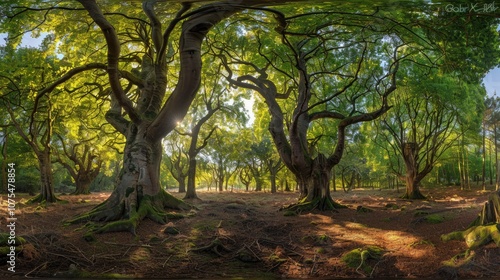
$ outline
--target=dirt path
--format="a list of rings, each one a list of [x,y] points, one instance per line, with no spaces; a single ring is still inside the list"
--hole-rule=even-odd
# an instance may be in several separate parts
[[[46,207],[18,206],[16,234],[25,238],[29,244],[17,259],[15,275],[8,271],[3,258],[0,273],[0,278],[16,276],[41,277],[75,277],[115,276],[175,278],[213,278],[236,277],[250,278],[279,277],[300,278],[323,277],[388,277],[392,278],[450,277],[456,275],[463,277],[489,277],[500,276],[500,249],[493,244],[477,250],[474,263],[453,271],[440,269],[443,262],[466,250],[464,242],[454,241],[443,243],[440,239],[441,234],[465,228],[477,215],[488,194],[477,191],[460,191],[455,188],[423,190],[431,198],[427,201],[409,201],[398,199],[398,194],[390,190],[355,190],[349,193],[337,192],[332,195],[335,199],[349,208],[333,212],[317,212],[295,216],[285,216],[277,209],[296,200],[296,193],[199,193],[200,201],[193,201],[199,210],[184,213],[186,218],[172,221],[165,226],[146,220],[141,224],[136,237],[128,233],[97,234],[95,242],[83,240],[84,230],[77,230],[85,225],[63,227],[61,221],[91,208],[106,198],[109,194],[95,194],[84,196],[61,196],[70,203]],[[381,259],[365,261],[371,269],[350,268],[340,260],[345,253],[356,248],[365,248],[371,245],[380,246],[384,251]],[[1,215],[6,216],[7,206],[5,196],[1,202]],[[369,211],[356,211],[360,205]]]

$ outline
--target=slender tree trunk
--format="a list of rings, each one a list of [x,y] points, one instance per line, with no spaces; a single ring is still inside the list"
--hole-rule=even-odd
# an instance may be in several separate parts
[[[335,167],[333,167],[332,170],[332,178],[333,192],[336,192],[337,190],[336,184],[336,180]]]
[[[263,187],[263,182],[261,178],[257,177],[254,178],[256,183],[255,190],[257,192],[258,192],[262,191]]]
[[[291,192],[292,190],[290,188],[288,180],[285,180],[285,192]]]
[[[178,185],[179,183],[178,192],[181,193],[185,193],[186,191],[186,177],[184,176],[179,176],[177,179]]]
[[[493,180],[492,161],[492,144],[490,139],[488,151],[489,151],[489,162],[488,166],[489,176],[490,185],[493,185]]]
[[[495,159],[495,173],[496,171],[495,178],[495,188],[497,191],[500,190],[499,184],[500,176],[498,160],[498,156],[497,137],[497,127],[495,122],[494,127],[494,143]]]
[[[217,183],[219,190],[219,192],[223,192],[224,191],[223,187],[224,183],[224,176],[220,174],[219,174],[217,179]]]
[[[461,191],[465,189],[465,180],[463,164],[462,148],[460,145],[459,149],[458,158],[458,165],[459,177]]]
[[[194,199],[198,198],[196,192],[196,185],[195,187],[196,179],[196,168],[197,162],[195,158],[191,158],[189,162],[188,173],[188,178],[187,191],[185,196],[184,199]]]
[[[271,174],[270,176],[271,186],[271,193],[276,193],[277,191],[276,180],[276,176],[275,174]]]
[[[482,166],[482,189],[485,190],[486,188],[486,177],[485,179],[486,173],[486,129],[485,124],[483,121],[483,125],[482,142],[483,147]]]
[[[464,149],[464,156],[465,169],[464,167],[465,173],[465,178],[466,188],[470,190],[471,189],[470,180],[469,160],[468,154],[468,150],[466,149]]]
[[[0,191],[1,192],[7,192],[8,186],[8,175],[6,171],[8,162],[7,161],[7,149],[9,137],[9,135],[6,128],[5,128],[3,132],[3,138],[4,136],[2,147],[2,164],[1,168],[2,180],[1,182],[3,187]]]

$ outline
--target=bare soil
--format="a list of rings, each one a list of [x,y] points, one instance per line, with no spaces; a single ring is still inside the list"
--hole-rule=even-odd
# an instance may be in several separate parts
[[[146,219],[141,223],[136,236],[126,232],[109,233],[96,235],[93,241],[84,239],[85,225],[63,226],[62,221],[90,209],[108,197],[110,193],[99,193],[77,196],[61,195],[69,203],[50,205],[46,207],[22,204],[29,196],[18,196],[16,233],[28,242],[16,260],[16,273],[9,272],[4,258],[0,266],[0,278],[25,277],[112,277],[125,276],[137,278],[244,278],[360,278],[364,277],[385,278],[475,278],[500,276],[500,249],[493,243],[476,250],[473,260],[466,265],[453,268],[443,268],[443,262],[467,250],[464,241],[441,242],[440,235],[465,228],[477,216],[488,196],[488,192],[459,190],[455,187],[422,189],[429,199],[424,201],[399,200],[400,193],[390,190],[354,190],[348,193],[340,192],[331,193],[335,200],[349,207],[337,211],[309,213],[295,216],[286,216],[278,208],[296,201],[297,193],[271,193],[239,192],[231,193],[199,192],[201,200],[189,201],[198,209],[183,213],[185,218],[171,221],[164,226]],[[381,259],[365,261],[372,267],[370,271],[348,267],[340,258],[355,248],[365,248],[371,244],[385,249]],[[0,216],[7,216],[7,202],[4,194],[1,202]],[[360,205],[374,211],[368,212],[356,211]],[[6,232],[5,219],[2,220],[1,232]],[[174,193],[178,198],[184,195]]]

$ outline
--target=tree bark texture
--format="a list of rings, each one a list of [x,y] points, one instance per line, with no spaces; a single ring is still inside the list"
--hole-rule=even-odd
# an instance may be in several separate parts
[[[50,154],[50,149],[45,149],[37,152],[37,156],[40,172],[40,179],[41,189],[40,194],[29,200],[30,203],[38,203],[36,202],[42,203],[46,202],[51,203],[55,202],[59,200],[55,195],[53,183],[53,179],[52,166]]]
[[[486,201],[481,212],[476,219],[472,222],[470,226],[476,226],[492,224],[493,223],[500,224],[500,191],[496,191],[488,197],[488,201]]]
[[[185,196],[184,199],[194,199],[198,198],[196,192],[196,174],[197,162],[195,158],[191,158],[190,156],[188,171],[188,180],[187,191]]]
[[[417,162],[418,151],[418,147],[417,143],[408,142],[403,145],[403,154],[406,170],[405,183],[406,181],[406,192],[403,198],[408,199],[425,199],[425,197],[420,191],[419,186],[420,182],[431,170],[424,172],[419,172]]]

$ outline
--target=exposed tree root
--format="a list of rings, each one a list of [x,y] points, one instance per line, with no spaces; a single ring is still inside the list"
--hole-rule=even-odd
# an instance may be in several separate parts
[[[496,192],[490,195],[481,212],[477,218],[472,222],[466,230],[462,231],[458,231],[440,236],[443,241],[456,240],[465,240],[468,247],[473,250],[492,241],[498,246],[500,246],[500,192]]]
[[[315,210],[325,211],[346,208],[348,207],[336,202],[328,196],[325,197],[319,197],[315,198],[311,201],[307,201],[307,197],[294,204],[282,207],[279,211],[284,210],[288,212],[294,212],[299,214],[305,212],[309,212]]]
[[[39,194],[34,197],[28,200],[27,203],[28,204],[33,204],[38,203],[42,204],[49,203],[61,202],[65,201],[54,196],[47,200],[47,199],[42,196],[42,194]]]
[[[419,191],[415,191],[411,193],[407,193],[400,198],[404,199],[421,200],[423,200],[428,199]]]
[[[98,205],[90,211],[65,222],[66,225],[89,221],[96,222],[107,222],[102,225],[91,223],[87,227],[91,233],[101,233],[121,231],[128,231],[134,234],[137,227],[144,218],[148,218],[158,223],[163,224],[170,218],[181,218],[178,214],[165,213],[164,209],[168,208],[182,210],[187,210],[193,208],[190,205],[172,196],[164,191],[161,191],[158,195],[150,196],[146,195],[135,200],[120,199],[116,196],[112,196],[102,203]]]
[[[500,224],[500,191],[497,191],[488,196],[488,201],[484,205],[482,211],[478,216],[469,226],[487,225],[493,223]]]
[[[211,243],[205,246],[200,247],[191,249],[190,251],[193,252],[197,252],[210,251],[216,254],[221,257],[225,256],[220,252],[231,252],[231,250],[230,250],[223,245],[219,238],[215,238]]]

